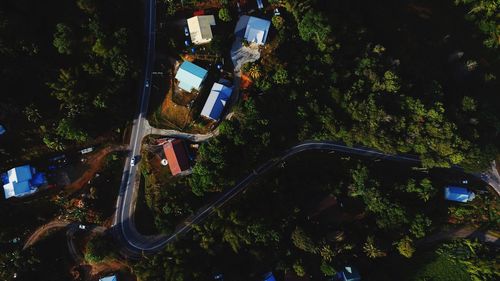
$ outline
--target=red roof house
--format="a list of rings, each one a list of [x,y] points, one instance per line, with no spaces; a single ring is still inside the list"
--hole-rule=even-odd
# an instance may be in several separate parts
[[[172,175],[176,175],[190,168],[188,154],[185,145],[183,141],[179,139],[177,139],[167,142],[163,146],[164,152],[170,168]]]

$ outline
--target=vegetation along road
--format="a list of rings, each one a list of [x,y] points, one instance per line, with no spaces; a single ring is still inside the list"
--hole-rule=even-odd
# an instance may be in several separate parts
[[[146,119],[147,107],[150,94],[150,86],[155,49],[155,0],[147,0],[145,6],[145,34],[147,38],[147,43],[145,47],[146,56],[144,65],[142,86],[140,90],[139,110],[133,124],[129,147],[131,154],[126,160],[119,192],[113,224],[113,233],[122,246],[122,254],[130,258],[139,257],[146,253],[152,253],[160,251],[165,245],[175,240],[181,235],[185,234],[196,224],[201,222],[216,210],[248,187],[257,179],[265,173],[291,157],[299,153],[312,150],[333,151],[379,159],[419,164],[420,160],[414,156],[385,154],[379,151],[362,147],[351,147],[331,141],[308,141],[297,145],[287,150],[279,157],[272,158],[256,169],[249,175],[223,194],[217,199],[199,210],[192,216],[186,220],[170,235],[160,235],[146,236],[139,233],[135,227],[134,215],[139,186],[138,167],[135,163],[139,161],[138,157],[143,137],[148,134],[153,132]],[[500,188],[497,174],[489,172],[480,176],[499,192]],[[179,137],[194,139],[198,139],[191,135],[183,134]]]

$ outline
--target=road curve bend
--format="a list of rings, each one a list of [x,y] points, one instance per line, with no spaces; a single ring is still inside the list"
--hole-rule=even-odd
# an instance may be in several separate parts
[[[257,168],[233,187],[224,192],[214,201],[198,210],[197,212],[187,219],[170,235],[155,235],[149,236],[140,234],[135,227],[134,216],[140,178],[138,174],[138,167],[129,163],[132,158],[139,156],[143,137],[153,132],[146,119],[147,110],[150,92],[150,84],[155,52],[155,0],[145,0],[145,33],[147,37],[146,52],[140,95],[139,109],[133,123],[129,148],[130,154],[126,161],[118,196],[112,230],[115,237],[121,245],[121,253],[127,258],[139,258],[144,255],[160,251],[165,245],[178,239],[178,237],[190,231],[193,225],[201,222],[216,210],[248,187],[263,174],[289,158],[301,152],[314,150],[333,151],[379,159],[417,164],[421,162],[416,156],[408,155],[397,155],[387,154],[370,148],[360,147],[350,147],[334,141],[307,141],[292,147],[284,152],[280,156],[272,158]],[[498,191],[499,186],[493,186]]]

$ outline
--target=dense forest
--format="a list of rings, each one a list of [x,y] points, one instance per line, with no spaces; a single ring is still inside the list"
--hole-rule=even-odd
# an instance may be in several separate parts
[[[428,245],[425,238],[440,232],[449,221],[458,227],[467,222],[498,229],[497,203],[487,195],[479,198],[473,207],[446,204],[442,198],[442,186],[456,181],[460,176],[449,176],[440,169],[458,165],[469,171],[482,171],[498,156],[500,145],[500,120],[498,32],[498,4],[494,1],[387,1],[368,3],[364,1],[289,0],[268,2],[281,6],[281,15],[272,17],[271,39],[262,51],[261,59],[244,67],[243,71],[253,82],[248,98],[234,109],[234,117],[221,123],[218,136],[201,145],[193,173],[186,179],[170,179],[165,183],[146,186],[146,199],[155,213],[157,228],[168,233],[180,218],[192,212],[191,197],[180,191],[184,186],[196,195],[207,199],[231,186],[263,162],[299,141],[311,139],[340,141],[353,145],[363,145],[391,153],[417,154],[422,160],[422,173],[411,172],[411,167],[381,167],[339,155],[344,161],[323,163],[320,156],[299,156],[253,186],[241,197],[217,212],[215,216],[197,227],[193,234],[168,247],[163,253],[136,265],[136,271],[142,279],[188,280],[209,280],[222,271],[228,280],[259,280],[264,272],[275,271],[279,275],[312,276],[312,280],[324,280],[346,264],[355,264],[372,280],[425,280],[442,277],[456,269],[450,280],[494,280],[497,276],[496,252],[470,240]],[[312,220],[315,209],[326,197],[341,201],[345,211]]]
[[[29,0],[11,1],[0,2],[0,60],[1,68],[0,123],[8,130],[0,139],[0,159],[4,170],[15,163],[33,159],[51,151],[59,151],[93,142],[103,135],[105,141],[130,118],[133,107],[136,87],[135,78],[138,73],[143,41],[140,31],[142,26],[141,14],[137,12],[141,6],[140,2],[128,3],[121,1],[106,1],[84,0],[43,2]]]

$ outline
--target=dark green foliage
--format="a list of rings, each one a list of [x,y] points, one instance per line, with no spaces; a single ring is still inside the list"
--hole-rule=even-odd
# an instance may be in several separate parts
[[[71,54],[72,52],[73,38],[74,36],[72,31],[71,28],[63,23],[60,23],[56,25],[56,30],[54,33],[54,37],[53,44],[56,48],[60,54]]]
[[[229,9],[224,7],[219,10],[218,15],[219,19],[223,21],[224,22],[228,22],[232,20],[232,18]]]
[[[99,263],[111,258],[117,257],[116,248],[114,241],[112,237],[108,235],[97,235],[92,237],[87,243],[85,253],[85,261],[92,263]]]
[[[498,48],[500,45],[500,17],[498,16],[500,13],[500,3],[496,0],[454,0],[456,5],[462,5],[468,8],[468,12],[466,15],[467,19],[475,23],[478,28],[487,38],[483,41],[484,45],[490,48]]]

